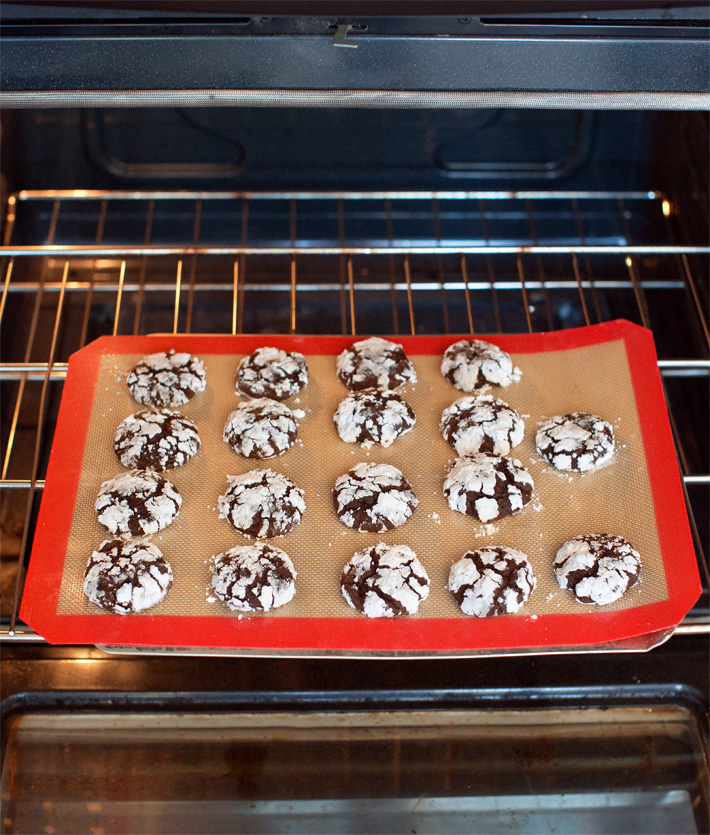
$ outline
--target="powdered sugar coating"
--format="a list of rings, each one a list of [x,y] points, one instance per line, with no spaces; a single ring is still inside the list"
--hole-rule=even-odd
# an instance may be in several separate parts
[[[466,392],[471,392],[484,389],[491,385],[505,387],[520,379],[521,371],[513,365],[511,356],[495,345],[484,341],[475,340],[461,340],[448,347],[444,353],[441,365],[441,374],[452,383],[456,389]]]
[[[334,505],[339,519],[346,525],[359,531],[374,532],[383,532],[401,526],[409,519],[419,502],[410,485],[399,469],[391,465],[371,463],[359,463],[348,472],[338,477],[333,490]]]
[[[524,423],[516,411],[503,401],[488,395],[461,397],[443,411],[440,424],[440,429],[444,438],[455,450],[459,456],[469,456],[481,452],[490,452],[500,455],[506,455],[524,439]]]
[[[466,552],[461,559],[452,565],[446,588],[451,591],[464,614],[476,617],[487,617],[516,612],[529,598],[536,585],[536,579],[527,557],[523,552],[504,546],[492,546]]]
[[[416,613],[420,604],[429,594],[429,577],[414,551],[406,545],[391,545],[381,542],[375,546],[356,553],[345,566],[341,580],[341,590],[349,605],[369,617],[391,617],[399,615]]]
[[[177,353],[172,350],[147,355],[129,373],[126,380],[131,396],[138,402],[148,406],[163,407],[176,407],[186,404],[197,392],[204,391],[206,384],[206,373],[202,361],[186,352]]]
[[[237,372],[236,383],[238,392],[253,397],[267,397],[274,400],[282,401],[296,394],[307,385],[309,377],[305,357],[300,352],[288,352],[272,347],[257,348],[250,356],[241,359]]]
[[[560,588],[573,590],[578,601],[587,604],[606,605],[617,600],[637,582],[641,567],[640,555],[627,540],[619,536],[604,534],[590,534],[576,537],[568,541],[558,550],[554,562],[554,568]]]
[[[383,391],[373,388],[369,388],[353,392],[341,401],[334,415],[334,422],[340,438],[347,443],[357,443],[367,449],[375,443],[387,448],[399,437],[412,429],[416,421],[413,409],[398,394],[391,390]]]
[[[611,425],[600,417],[582,412],[575,412],[551,418],[542,425],[536,434],[536,447],[539,454],[557,469],[564,471],[588,471],[599,467],[610,459],[614,452],[615,440]]]
[[[114,447],[121,463],[125,467],[141,469],[169,470],[184,465],[196,454],[201,444],[196,425],[182,414],[164,409],[159,411],[145,410],[129,416],[117,428],[114,441]]]
[[[157,546],[146,541],[117,539],[104,541],[91,555],[84,575],[83,590],[92,602],[107,610],[120,614],[128,614],[140,612],[156,605],[165,597],[173,582],[173,574],[171,566]]]
[[[262,539],[278,537],[286,534],[298,525],[306,508],[304,497],[304,491],[285,475],[266,468],[228,477],[229,486],[225,494],[219,497],[218,502],[220,518],[225,518],[241,533],[251,538]]]
[[[478,519],[485,523],[517,513],[532,500],[533,481],[528,471],[524,469],[520,461],[488,453],[479,453],[473,456],[456,459],[445,480],[443,489],[451,509]]]
[[[213,557],[211,586],[216,596],[233,611],[265,611],[285,605],[294,597],[296,591],[295,580],[297,573],[289,556],[282,550],[270,545],[260,543],[235,547]]]
[[[280,455],[290,448],[295,442],[298,425],[293,411],[285,404],[266,398],[259,398],[240,403],[235,411],[230,414],[223,431],[223,440],[242,456],[248,458],[265,459]]]
[[[141,536],[154,534],[167,527],[178,516],[182,503],[182,498],[172,483],[154,471],[134,469],[128,472],[120,474],[102,484],[95,505],[99,520],[113,534],[119,536]]]
[[[395,389],[409,382],[416,382],[417,376],[413,365],[407,357],[401,345],[378,337],[372,337],[355,343],[340,354],[336,361],[338,377],[347,388],[354,391],[369,388],[374,388],[384,391]]]

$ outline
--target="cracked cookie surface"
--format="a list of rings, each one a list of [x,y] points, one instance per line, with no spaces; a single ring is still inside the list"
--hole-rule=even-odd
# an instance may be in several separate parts
[[[380,543],[355,554],[345,566],[341,580],[341,590],[349,605],[369,617],[391,617],[416,613],[421,602],[429,595],[429,577],[413,550],[405,545],[391,545]]]
[[[298,425],[293,411],[283,403],[267,398],[258,398],[253,400],[243,402],[229,415],[223,431],[223,440],[240,455],[246,458],[266,459],[280,455],[292,447],[296,439]]]
[[[568,541],[558,550],[554,562],[554,571],[561,588],[572,590],[579,603],[605,605],[617,600],[639,580],[641,566],[640,555],[624,537],[605,534],[590,534],[576,537]]]
[[[539,454],[555,468],[562,471],[587,471],[600,467],[613,456],[615,441],[612,427],[608,422],[597,416],[581,412],[574,412],[554,417],[545,422],[536,433],[536,448]]]
[[[178,516],[182,503],[182,498],[173,484],[155,471],[134,469],[128,472],[120,474],[102,484],[95,505],[99,520],[113,535],[138,537],[154,534],[164,529]]]
[[[408,481],[404,477],[400,470],[390,464],[360,463],[337,479],[333,491],[334,506],[339,519],[347,526],[363,532],[384,532],[403,525],[410,517],[418,504],[418,500]]]
[[[185,352],[177,353],[173,350],[147,355],[127,375],[126,382],[130,393],[134,400],[146,406],[163,407],[177,407],[185,404],[198,392],[204,391],[206,384],[206,374],[204,365],[200,359]]]
[[[166,561],[157,546],[147,541],[115,539],[104,541],[89,559],[83,581],[83,591],[92,602],[109,611],[119,614],[130,614],[140,612],[156,605],[165,597],[173,582],[173,573],[170,563]]]
[[[305,508],[304,491],[285,475],[269,469],[251,471],[237,476],[228,476],[228,490],[218,498],[219,516],[228,520],[236,530],[248,537],[259,539],[268,539],[285,535],[300,523]]]
[[[505,387],[520,379],[521,371],[514,366],[510,355],[495,345],[481,340],[461,340],[448,347],[444,353],[441,365],[441,374],[454,385],[456,389],[466,392],[480,391],[492,385]]]
[[[416,382],[417,376],[413,365],[406,355],[402,345],[377,337],[373,337],[355,343],[340,354],[336,361],[337,374],[342,383],[351,391],[372,388],[384,391],[393,390],[409,382]]]
[[[451,509],[473,517],[485,523],[517,513],[531,501],[533,492],[533,481],[531,476],[517,459],[506,458],[490,453],[479,453],[475,455],[457,459],[451,468],[444,482],[443,490]]]
[[[340,438],[347,443],[357,443],[367,449],[375,443],[387,448],[399,437],[412,429],[416,421],[413,409],[401,396],[392,390],[382,391],[372,388],[368,388],[353,392],[340,402],[333,419]]]
[[[447,587],[453,594],[463,613],[475,617],[487,617],[516,612],[528,599],[536,584],[534,573],[526,555],[521,551],[504,546],[493,546],[469,551],[451,567]]]
[[[240,360],[236,377],[236,385],[238,392],[254,398],[266,397],[273,400],[282,401],[294,396],[306,386],[309,378],[307,364],[304,355],[298,352],[288,352],[272,347],[257,348],[251,355]]]
[[[197,453],[201,443],[196,425],[182,414],[164,409],[160,410],[145,410],[129,416],[117,428],[114,440],[114,449],[122,465],[131,468],[164,471],[184,465]]]
[[[481,452],[489,452],[500,455],[506,455],[524,439],[524,423],[516,411],[503,401],[488,395],[461,397],[443,411],[440,423],[440,429],[445,440],[452,446],[459,456],[469,456]]]
[[[283,550],[267,544],[258,543],[253,545],[237,546],[213,557],[211,571],[211,587],[215,595],[229,608],[236,611],[265,611],[285,605],[294,597],[296,590],[295,581],[297,573],[290,558]]]

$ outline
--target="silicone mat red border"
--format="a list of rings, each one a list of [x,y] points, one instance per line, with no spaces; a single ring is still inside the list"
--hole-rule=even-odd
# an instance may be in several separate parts
[[[511,353],[549,352],[623,340],[626,348],[643,439],[669,596],[665,601],[619,611],[540,616],[536,618],[446,619],[258,618],[157,616],[57,615],[57,608],[64,562],[101,357],[105,354],[151,352],[173,348],[201,354],[248,353],[265,344],[309,354],[335,355],[355,341],[355,337],[325,336],[242,335],[232,336],[180,335],[100,338],[70,357],[23,599],[21,618],[51,643],[97,644],[182,647],[188,634],[190,646],[278,651],[296,655],[299,650],[358,655],[363,653],[420,654],[453,653],[534,648],[549,649],[602,645],[676,626],[700,596],[701,588],[651,331],[622,320],[602,324],[556,332],[484,337]],[[394,336],[411,356],[440,353],[459,336]]]

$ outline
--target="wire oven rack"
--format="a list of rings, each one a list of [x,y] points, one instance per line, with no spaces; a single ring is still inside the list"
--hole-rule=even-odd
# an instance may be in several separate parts
[[[677,634],[710,634],[708,553],[704,552],[709,494],[707,408],[710,379],[710,336],[706,314],[708,239],[689,243],[688,215],[660,192],[254,192],[20,191],[9,198],[0,257],[2,271],[0,392],[1,398],[2,599],[0,641],[43,641],[18,619],[23,582],[68,356],[99,335],[160,332],[397,334],[530,332],[577,326],[623,317],[653,329],[703,583],[703,598],[677,629]]]

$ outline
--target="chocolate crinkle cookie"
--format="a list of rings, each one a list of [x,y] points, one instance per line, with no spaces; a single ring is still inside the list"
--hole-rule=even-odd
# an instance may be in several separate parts
[[[267,544],[257,544],[234,547],[212,558],[211,587],[215,595],[231,610],[248,612],[265,611],[285,605],[294,597],[296,591],[295,580],[297,573],[290,558],[283,550]]]
[[[155,353],[145,357],[129,372],[126,382],[133,399],[144,405],[158,407],[176,407],[186,404],[196,393],[205,390],[206,376],[202,361],[188,353],[171,351]]]
[[[182,498],[172,483],[153,470],[134,469],[128,472],[120,474],[102,484],[95,505],[99,520],[113,535],[138,537],[155,534],[165,528],[178,516],[182,503]]]
[[[353,392],[340,403],[334,415],[334,422],[340,438],[347,443],[356,443],[368,448],[375,443],[388,448],[395,439],[411,430],[416,422],[415,414],[411,406],[393,391],[380,391],[374,387]]]
[[[146,410],[130,415],[117,427],[113,446],[122,465],[131,468],[165,471],[184,465],[197,453],[201,443],[196,425],[182,414],[164,409],[158,411]]]
[[[639,554],[628,541],[621,537],[605,534],[591,534],[576,537],[566,542],[558,551],[554,561],[554,568],[560,588],[572,590],[579,602],[587,604],[606,605],[617,600],[636,583],[639,577],[641,565]]]
[[[451,567],[447,587],[453,594],[463,613],[475,617],[487,617],[516,612],[528,599],[536,584],[534,573],[526,555],[521,551],[503,546],[493,546],[469,551]]]
[[[373,388],[385,391],[395,389],[409,382],[416,382],[417,376],[413,365],[406,355],[401,345],[378,337],[373,337],[355,343],[340,354],[337,359],[337,374],[342,383],[352,391]]]
[[[390,617],[415,613],[421,603],[429,595],[429,577],[413,550],[405,545],[390,545],[382,542],[355,554],[345,566],[341,580],[341,590],[349,605],[369,617]]]
[[[611,425],[600,417],[582,412],[574,412],[568,414],[551,418],[540,427],[536,435],[536,448],[540,455],[557,469],[564,471],[588,471],[599,467],[613,456],[615,441]]]
[[[444,353],[441,368],[442,375],[453,384],[456,389],[466,392],[472,392],[484,389],[491,385],[505,387],[520,379],[521,371],[514,366],[510,355],[494,345],[481,340],[461,340],[448,347]]]
[[[297,394],[307,385],[309,377],[305,357],[299,352],[288,352],[272,347],[263,347],[256,350],[250,355],[242,359],[239,365],[236,378],[236,387],[239,392],[250,397],[266,397],[280,402]]]
[[[501,400],[487,395],[461,397],[443,411],[440,426],[443,437],[455,450],[459,456],[469,456],[481,452],[490,452],[500,455],[506,455],[524,439],[524,423],[516,411]]]
[[[294,445],[298,426],[294,412],[285,404],[266,398],[258,398],[253,400],[242,402],[229,416],[223,432],[223,439],[240,455],[246,458],[265,459],[280,455]]]
[[[338,478],[333,489],[333,499],[338,518],[347,526],[363,532],[384,532],[400,526],[408,520],[418,504],[418,500],[408,481],[404,477],[400,470],[391,465],[371,463],[360,463]]]
[[[512,459],[489,453],[479,453],[475,455],[457,459],[446,477],[443,489],[451,509],[473,517],[485,523],[517,513],[531,501],[533,492],[533,480],[529,473],[517,459]]]
[[[84,575],[83,590],[92,602],[105,609],[118,614],[130,614],[140,612],[156,605],[165,597],[173,582],[173,573],[170,563],[165,560],[161,551],[153,544],[146,541],[115,539],[105,541],[91,555]]]
[[[304,491],[286,476],[269,469],[251,471],[237,476],[228,476],[228,489],[218,500],[220,518],[225,518],[241,533],[250,538],[263,539],[278,537],[286,534],[298,525],[305,509]]]

